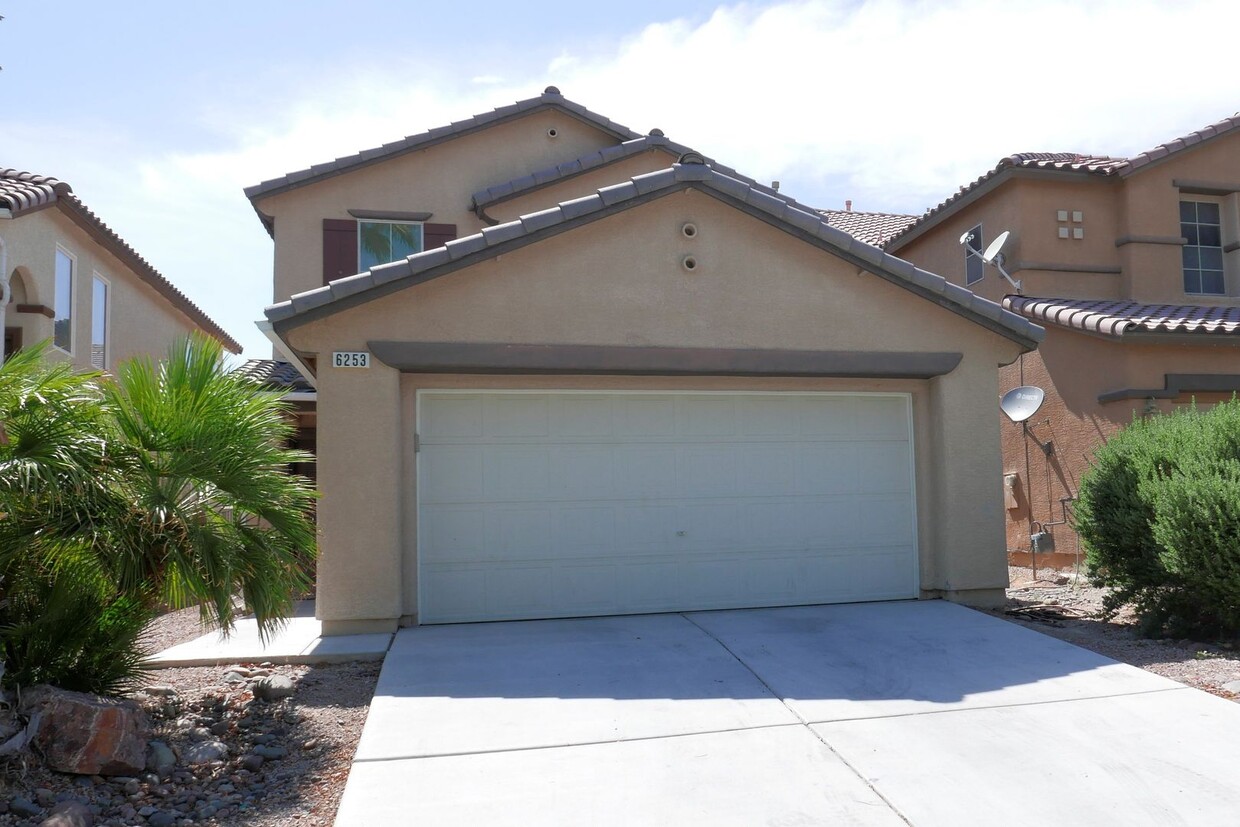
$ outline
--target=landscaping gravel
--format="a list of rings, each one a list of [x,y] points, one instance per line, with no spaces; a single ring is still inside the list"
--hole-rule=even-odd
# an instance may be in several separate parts
[[[1007,591],[1008,606],[993,611],[997,616],[1101,654],[1233,701],[1240,701],[1240,657],[1233,643],[1208,643],[1170,639],[1150,640],[1139,635],[1132,612],[1126,610],[1108,622],[1098,618],[1106,590],[1092,586],[1084,575],[1073,572],[1039,571],[1035,581],[1029,568],[1011,567],[1009,571],[1011,586]],[[1051,607],[1043,612],[1035,607]]]
[[[147,772],[136,778],[73,776],[51,772],[36,761],[0,763],[0,827],[39,825],[61,801],[79,800],[93,812],[95,825],[135,825],[185,827],[193,825],[245,825],[278,827],[332,824],[379,673],[379,662],[313,666],[253,664],[167,669],[152,672],[147,690],[132,695],[149,713],[156,727]],[[161,649],[203,634],[195,609],[166,614],[153,624],[151,638]],[[261,680],[264,690],[273,701],[254,697]],[[156,769],[163,759],[163,777]]]

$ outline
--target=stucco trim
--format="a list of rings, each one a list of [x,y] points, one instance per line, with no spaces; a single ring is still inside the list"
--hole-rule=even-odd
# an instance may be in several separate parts
[[[588,346],[582,345],[392,341],[370,341],[368,347],[377,360],[402,372],[428,374],[521,374],[751,376],[927,379],[951,373],[960,363],[964,354],[957,352],[820,351],[797,350],[611,346]]]
[[[1240,192],[1240,183],[1222,183],[1190,179],[1173,179],[1172,184],[1182,192],[1193,194],[1216,195],[1222,196]]]
[[[1074,264],[1022,261],[1018,261],[1011,271],[1013,273],[1026,270],[1057,272],[1066,272],[1100,274],[1121,274],[1123,269],[1119,266],[1104,265]]]
[[[1165,374],[1165,383],[1162,389],[1144,389],[1130,388],[1099,394],[1098,399],[1100,404],[1135,399],[1173,399],[1187,393],[1240,393],[1240,374]]]
[[[16,313],[27,313],[40,314],[53,319],[56,317],[53,308],[40,304],[17,304],[14,309]]]
[[[403,221],[427,221],[432,217],[433,213],[425,211],[404,211],[382,210],[352,209],[346,211],[352,217],[363,220],[371,219],[378,220]]]
[[[1179,236],[1123,235],[1116,239],[1115,245],[1117,248],[1125,246],[1129,244],[1149,244],[1160,245],[1183,246],[1187,244],[1187,239]]]

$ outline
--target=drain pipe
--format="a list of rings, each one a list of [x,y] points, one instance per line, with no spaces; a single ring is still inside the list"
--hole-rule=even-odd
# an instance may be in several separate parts
[[[10,274],[7,267],[7,249],[4,239],[0,236],[0,333],[6,328],[7,308],[11,299],[11,293]],[[0,347],[0,366],[4,361],[5,357],[2,344]],[[9,215],[3,217],[12,217]]]

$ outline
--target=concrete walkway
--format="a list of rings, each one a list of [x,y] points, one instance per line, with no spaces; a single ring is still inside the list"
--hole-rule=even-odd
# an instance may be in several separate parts
[[[195,639],[160,652],[150,660],[154,668],[219,665],[255,662],[287,663],[322,663],[383,660],[394,635],[378,634],[321,637],[321,624],[314,616],[314,601],[300,601],[294,617],[266,643],[260,638],[256,621],[252,617],[239,620],[231,634],[226,637],[218,632],[212,632]]]
[[[1234,770],[1240,736],[1240,706],[955,604],[932,601],[414,628],[399,631],[383,670],[338,815],[337,824],[641,825],[645,824],[1068,825],[1231,824],[1240,810],[1240,778]]]

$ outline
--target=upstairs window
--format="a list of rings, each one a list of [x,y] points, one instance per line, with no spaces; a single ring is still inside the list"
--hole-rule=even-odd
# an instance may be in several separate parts
[[[54,316],[53,345],[67,352],[72,352],[72,305],[75,262],[72,256],[58,247],[55,254]]]
[[[90,360],[92,367],[98,370],[106,369],[107,330],[108,312],[108,283],[97,275],[93,278],[92,303],[92,326]]]
[[[1204,201],[1180,201],[1180,233],[1188,241],[1182,249],[1184,289],[1187,294],[1221,295],[1225,294],[1224,264],[1221,227],[1220,203]]]
[[[423,250],[423,227],[421,223],[361,221],[358,224],[358,272],[364,272],[375,266],[400,260]]]
[[[983,229],[981,223],[970,230],[965,246],[965,263],[966,285],[971,285],[981,280],[984,275],[984,263],[982,258],[983,246]]]

